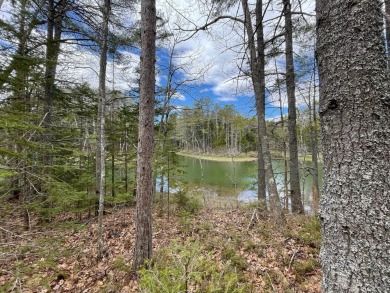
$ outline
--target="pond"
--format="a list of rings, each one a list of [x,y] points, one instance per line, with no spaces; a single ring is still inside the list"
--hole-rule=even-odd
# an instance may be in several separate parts
[[[181,163],[184,170],[183,181],[189,184],[212,190],[218,190],[220,196],[221,190],[231,195],[237,196],[238,200],[249,202],[257,201],[257,161],[252,161],[248,162],[228,161],[223,162],[217,161],[206,160],[185,156],[181,156]],[[311,170],[311,161],[306,162],[301,162],[301,186],[305,204],[307,206],[311,199],[312,177]],[[273,168],[281,198],[284,198],[284,160],[273,160]],[[321,185],[322,177],[322,166],[320,166],[320,183]]]

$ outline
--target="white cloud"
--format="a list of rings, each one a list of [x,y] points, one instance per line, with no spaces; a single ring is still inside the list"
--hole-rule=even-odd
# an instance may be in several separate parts
[[[72,44],[65,44],[61,47],[65,53],[60,55],[58,70],[58,80],[65,80],[76,83],[88,83],[92,88],[97,89],[99,81],[99,55],[82,49],[77,46]],[[129,52],[122,52],[123,56],[120,63],[115,60],[114,61],[110,60],[107,63],[107,72],[106,83],[107,89],[111,89],[113,87],[117,90],[124,91],[128,90],[132,87],[137,85],[135,81],[136,74],[135,69],[139,62],[139,56]]]
[[[181,93],[179,92],[177,92],[173,94],[172,97],[172,98],[177,100],[184,101],[186,100],[186,97]]]
[[[240,68],[248,69],[247,58],[244,54],[245,48],[243,44],[244,31],[242,25],[231,20],[223,20],[211,26],[207,30],[199,32],[191,38],[177,45],[178,56],[175,61],[176,65],[183,66],[185,76],[190,82],[207,84],[207,89],[198,90],[200,95],[210,91],[217,96],[219,101],[233,101],[242,96],[253,96],[251,81],[247,78],[237,78],[240,74]],[[205,24],[208,18],[213,18],[210,14],[210,1],[184,0],[157,0],[157,7],[167,19],[170,27],[174,32],[179,33],[178,26],[185,29],[192,29]],[[71,53],[61,55],[60,64],[58,68],[59,78],[70,80],[76,82],[87,82],[96,89],[98,85],[99,60],[98,55],[79,48],[74,45],[64,45],[64,50]],[[107,67],[107,88],[112,87],[113,75],[115,88],[122,90],[127,90],[132,86],[138,86],[135,82],[136,73],[135,69],[139,61],[139,56],[128,52],[122,52],[126,57],[124,63],[120,64],[116,62],[109,61]],[[272,2],[266,15],[266,20],[278,16],[281,8],[279,3]],[[314,0],[305,0],[301,1],[303,10],[310,13],[314,13]],[[236,6],[226,13],[233,16],[242,17],[242,8]],[[3,19],[9,1],[5,0],[0,15]],[[182,39],[189,37],[193,32],[183,30],[180,34]],[[156,77],[157,84],[163,86],[165,79],[162,75]],[[267,87],[275,82],[275,76],[270,76],[267,80]],[[284,70],[283,66],[284,62],[282,56],[279,61],[280,71]],[[274,71],[274,64],[269,64],[267,69],[268,73]],[[266,29],[267,35],[272,35],[274,31],[271,27]],[[128,18],[139,18],[139,6],[136,13]],[[293,45],[297,52],[302,49],[298,43]],[[183,101],[186,97],[182,94],[178,94],[177,99]],[[272,95],[271,105],[278,103]],[[293,7],[297,7],[298,2],[293,0]],[[91,0],[83,0],[92,4],[97,2]],[[285,93],[281,93],[285,102]],[[250,0],[252,6],[256,1]]]
[[[1,5],[0,15],[0,19],[4,21],[8,21],[11,20],[12,16],[12,11],[13,9],[9,1],[4,1],[2,7]]]
[[[187,57],[183,54],[183,58],[188,60],[191,56],[198,55],[195,64],[187,74],[191,75],[195,72],[199,72],[199,68],[203,68],[208,64],[211,68],[204,74],[204,82],[211,86],[212,92],[219,97],[219,101],[234,101],[238,96],[242,95],[253,96],[253,90],[250,80],[244,78],[236,79],[240,74],[240,68],[247,69],[248,65],[245,50],[243,37],[245,33],[241,23],[235,23],[231,20],[223,20],[214,24],[204,31],[200,31],[190,39],[180,44],[179,47]],[[165,10],[165,14],[169,16],[168,20],[171,27],[177,29],[178,26],[185,29],[192,29],[204,25],[206,21],[214,18],[209,14],[210,8],[206,6],[211,4],[207,1],[161,0],[157,2],[161,10]],[[265,17],[266,21],[275,18],[277,22],[282,8],[280,3],[271,2]],[[314,1],[308,0],[306,1],[300,1],[303,11],[314,14]],[[226,13],[232,16],[242,17],[242,11],[241,7],[236,6]],[[275,30],[270,21],[265,29],[266,36],[272,37]],[[293,0],[293,7],[300,11],[299,3]],[[274,71],[274,64],[269,64],[267,70],[270,72]],[[295,51],[301,50],[299,44],[294,44]],[[283,55],[278,61],[280,65],[284,64]],[[255,4],[254,0],[250,1],[251,8]],[[186,36],[190,36],[193,32],[185,32]],[[272,84],[273,80],[269,77],[268,81]],[[283,27],[283,18],[279,25]],[[185,20],[180,22],[180,18]],[[281,66],[280,70],[285,70]]]

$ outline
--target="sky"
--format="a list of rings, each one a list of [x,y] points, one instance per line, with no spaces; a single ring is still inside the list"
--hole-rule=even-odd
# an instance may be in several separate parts
[[[194,28],[204,25],[208,20],[212,20],[214,16],[209,13],[212,9],[210,1],[202,0],[157,0],[157,6],[160,17],[167,19],[166,28],[174,33],[174,37],[158,42],[157,65],[157,71],[156,82],[158,86],[166,86],[168,71],[169,57],[173,55],[172,62],[176,72],[173,81],[181,84],[178,88],[173,102],[178,109],[185,106],[192,107],[195,101],[207,97],[222,107],[226,105],[232,105],[245,116],[255,116],[253,92],[250,79],[242,74],[239,68],[247,71],[248,67],[244,43],[245,32],[241,25],[230,20],[219,21],[205,30],[194,34]],[[65,51],[70,52],[70,55],[62,55],[58,69],[59,77],[77,82],[86,82],[97,89],[98,81],[99,58],[96,54],[79,48],[75,45],[68,44],[61,47]],[[121,64],[110,59],[107,66],[107,89],[114,88],[125,92],[136,85],[136,69],[139,63],[139,51],[122,51],[123,59]],[[266,24],[265,33],[266,38],[274,34],[274,23],[279,20],[281,6],[279,1],[272,0],[267,8],[265,19]],[[280,115],[278,98],[280,94],[268,93],[267,117],[271,119]],[[313,39],[303,39],[295,44],[294,49],[296,56],[311,54],[306,47],[312,45]],[[314,15],[314,0],[300,0],[301,6],[294,0],[293,7],[297,11],[301,10]],[[267,65],[267,73],[274,73],[277,66],[279,73],[284,71],[284,56],[280,55],[276,60],[270,60]],[[303,97],[307,92],[308,82],[303,82],[301,88],[297,88],[297,96],[298,106],[304,105]],[[242,11],[241,6],[237,4],[223,14],[242,18]],[[10,16],[7,12],[10,8],[7,0],[3,4],[0,15],[3,20]],[[276,74],[268,75],[266,83],[270,87],[275,83]],[[132,15],[132,21],[139,19],[139,6]],[[314,22],[315,17],[305,17],[298,21]],[[284,107],[286,104],[286,95],[283,88],[281,92]],[[93,0],[82,0],[93,3]],[[279,24],[283,27],[283,19]],[[255,2],[250,0],[251,6]]]
[[[170,15],[168,23],[172,30],[181,34],[183,39],[191,38],[177,45],[179,50],[183,50],[188,57],[192,52],[199,57],[189,62],[188,58],[184,59],[190,64],[191,72],[197,72],[201,68],[209,68],[204,74],[200,87],[190,94],[184,94],[185,100],[176,101],[180,105],[189,105],[196,99],[203,97],[209,97],[221,106],[230,104],[235,106],[240,112],[247,116],[255,116],[253,91],[249,77],[238,77],[243,75],[238,68],[248,69],[248,57],[245,53],[244,38],[245,34],[242,25],[235,23],[231,20],[223,20],[211,26],[205,31],[201,31],[192,37],[193,33],[182,30],[192,30],[197,26],[201,26],[214,17],[208,12],[212,9],[206,3],[211,1],[157,0],[158,6],[164,15]],[[275,23],[279,18],[281,8],[280,1],[271,1],[265,16],[265,38],[271,37],[275,31]],[[268,119],[280,116],[279,103],[279,94],[268,93],[267,114]],[[302,37],[294,46],[296,56],[312,55],[306,46],[314,44],[314,39],[309,40]],[[314,1],[299,1],[293,1],[293,7],[297,11],[302,11],[314,15]],[[276,60],[270,60],[266,68],[268,73],[275,72],[276,65],[280,73],[285,71],[284,55],[280,55]],[[303,96],[308,94],[307,90],[308,82],[303,82],[297,89],[296,93],[298,106],[302,108],[305,104]],[[242,7],[237,4],[224,14],[242,18]],[[287,112],[286,93],[283,87],[281,93],[284,107],[283,114]],[[275,83],[276,75],[269,75],[266,79],[266,84],[271,85]],[[314,23],[315,17],[305,16],[305,19],[299,18],[300,22]],[[254,5],[255,1],[249,1],[250,5]],[[279,26],[283,27],[283,18]],[[163,76],[161,82],[165,81]]]

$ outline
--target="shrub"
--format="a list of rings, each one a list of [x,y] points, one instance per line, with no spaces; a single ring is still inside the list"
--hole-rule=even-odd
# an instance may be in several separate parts
[[[188,195],[186,191],[181,190],[176,193],[174,198],[174,202],[177,206],[177,208],[180,214],[184,214],[186,215],[191,214],[195,214],[201,210],[202,206],[202,204],[199,198],[192,196]]]

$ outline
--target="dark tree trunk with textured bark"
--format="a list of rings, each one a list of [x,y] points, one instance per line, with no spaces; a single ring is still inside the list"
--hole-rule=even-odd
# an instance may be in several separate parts
[[[256,100],[256,109],[258,121],[259,139],[263,156],[265,173],[269,195],[270,208],[272,215],[278,224],[283,224],[285,220],[282,212],[281,205],[272,166],[271,156],[268,144],[268,141],[266,129],[264,105],[265,101],[265,79],[264,56],[264,51],[258,51],[256,48],[254,36],[254,32],[248,4],[248,0],[242,0],[241,2],[243,7],[245,18],[245,27],[247,32],[250,61],[251,76]],[[257,30],[263,30],[262,22],[257,22]],[[259,40],[258,42],[264,43],[264,40]]]
[[[320,214],[323,238],[320,257],[323,269],[323,292],[389,292],[390,284],[390,102],[383,31],[383,19],[380,0],[319,0],[317,4],[317,55],[320,83],[320,114],[323,142],[324,168],[324,189],[320,204]]]
[[[137,159],[137,181],[136,204],[136,239],[134,255],[133,269],[137,269],[143,264],[145,260],[151,258],[152,254],[152,206],[153,184],[153,158],[154,136],[154,98],[155,76],[155,57],[156,47],[155,43],[156,37],[156,5],[155,0],[141,0],[141,56],[140,91],[139,120],[138,154]]]
[[[46,143],[51,144],[52,140],[52,112],[54,97],[55,82],[57,65],[60,52],[60,46],[63,27],[63,19],[65,15],[68,0],[62,0],[57,3],[53,0],[49,0],[47,4],[47,29],[45,74],[44,85],[44,118],[43,125],[46,129],[45,139]],[[43,163],[46,165],[52,165],[52,156],[46,153],[43,157]]]
[[[294,59],[293,56],[293,33],[291,9],[291,5],[290,0],[283,0],[285,24],[285,38],[286,46],[285,50],[286,64],[286,82],[288,102],[288,125],[289,147],[289,151],[290,159],[289,157],[290,175],[290,189],[291,207],[292,213],[304,213],[300,185],[298,154],[297,132],[296,125],[296,108],[295,85]]]
[[[263,0],[256,0],[256,22],[257,48],[257,58],[259,63],[259,67],[265,68],[265,56],[264,35],[262,22],[263,22]],[[264,159],[261,141],[259,138],[258,147],[258,185],[258,200],[266,203],[266,177],[264,165]],[[259,113],[264,113],[265,117],[265,99],[256,99],[256,109],[259,118]],[[258,134],[261,130],[261,124],[258,119]],[[265,92],[265,81],[260,90]]]

